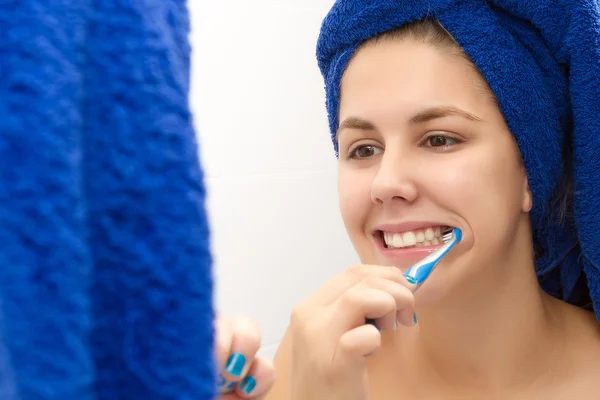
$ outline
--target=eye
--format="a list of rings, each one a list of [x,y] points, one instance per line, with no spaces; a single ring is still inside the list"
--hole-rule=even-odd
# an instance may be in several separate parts
[[[440,134],[434,134],[429,136],[425,140],[425,144],[424,142],[425,147],[429,147],[437,149],[446,149],[457,144],[461,143],[461,141],[448,135]]]
[[[348,158],[357,160],[366,159],[373,157],[377,155],[381,152],[381,149],[373,145],[360,145],[352,149],[349,153]]]

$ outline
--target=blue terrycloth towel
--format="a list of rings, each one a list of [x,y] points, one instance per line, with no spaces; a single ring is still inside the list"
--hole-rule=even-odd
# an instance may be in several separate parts
[[[0,0],[0,400],[90,400],[211,399],[214,384],[212,287],[204,186],[188,102],[190,53],[188,12],[184,0],[119,1],[115,0]]]
[[[317,46],[318,63],[326,83],[327,105],[332,137],[337,129],[340,86],[340,80],[350,58],[361,43],[383,32],[426,17],[437,19],[452,34],[483,74],[498,98],[501,110],[519,145],[528,174],[534,199],[531,216],[535,239],[544,251],[536,260],[536,268],[542,287],[552,295],[574,304],[582,305],[589,294],[600,321],[600,40],[600,2],[594,0],[338,0],[324,20]],[[553,215],[561,181],[570,169],[574,186],[574,220],[562,223]],[[563,160],[562,151],[564,143],[571,148],[571,157]]]

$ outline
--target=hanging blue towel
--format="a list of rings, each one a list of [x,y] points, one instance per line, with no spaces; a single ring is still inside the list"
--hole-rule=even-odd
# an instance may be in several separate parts
[[[190,53],[188,12],[184,0],[117,1],[113,0],[10,0],[0,2],[0,400],[92,400],[211,399],[214,392],[212,282],[203,178],[188,102]]]
[[[358,46],[376,35],[426,17],[436,19],[453,35],[485,77],[498,99],[501,110],[521,150],[534,199],[531,216],[535,239],[543,252],[536,261],[536,270],[542,287],[548,292],[573,304],[584,305],[590,295],[598,320],[600,315],[600,117],[600,2],[594,0],[338,0],[324,20],[317,46],[317,59],[325,80],[330,128],[333,137],[337,128],[341,76]],[[563,222],[554,215],[554,200],[559,197],[562,179],[570,172],[574,186],[573,207],[574,219]],[[571,148],[571,156],[563,161],[562,148]]]

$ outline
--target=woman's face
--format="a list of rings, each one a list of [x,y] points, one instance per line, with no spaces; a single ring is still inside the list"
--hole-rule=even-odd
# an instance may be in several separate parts
[[[518,149],[498,107],[484,88],[486,84],[472,66],[463,58],[445,53],[430,45],[408,41],[387,41],[361,48],[349,65],[342,80],[338,136],[339,146],[339,165],[338,184],[341,212],[349,236],[363,263],[395,266],[404,270],[440,246],[439,233],[446,227],[457,227],[463,232],[463,239],[439,266],[419,292],[422,299],[433,302],[472,278],[482,282],[494,282],[503,272],[501,267],[514,259],[516,249],[523,250],[530,242],[528,212],[531,207],[531,197]]]

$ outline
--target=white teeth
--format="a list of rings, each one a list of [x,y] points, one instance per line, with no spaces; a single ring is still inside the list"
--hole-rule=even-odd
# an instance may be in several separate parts
[[[412,246],[416,245],[417,241],[416,236],[413,232],[407,232],[403,234],[403,242],[404,246]]]
[[[426,246],[437,245],[443,243],[442,236],[442,227],[430,228],[432,227],[422,230],[410,231],[403,233],[383,232],[383,238],[387,247],[392,248],[399,248],[415,246]]]
[[[431,240],[435,237],[433,229],[429,228],[427,228],[425,232],[425,239],[430,241]]]
[[[393,234],[393,247],[400,248],[398,247],[403,247],[404,245],[403,241],[402,236],[401,234]]]

